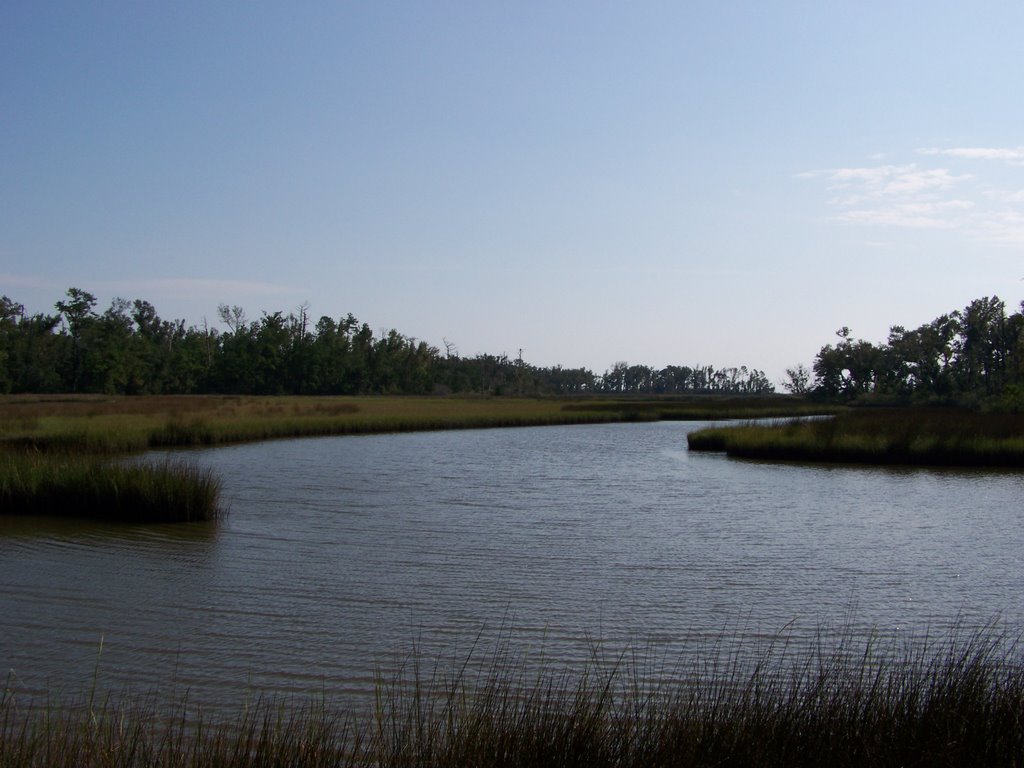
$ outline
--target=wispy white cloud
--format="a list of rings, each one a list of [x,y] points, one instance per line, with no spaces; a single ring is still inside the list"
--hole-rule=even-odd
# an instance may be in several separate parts
[[[840,213],[837,218],[842,221],[851,223],[931,229],[952,229],[958,226],[957,213],[972,209],[974,204],[963,199],[937,202],[907,202],[873,208],[852,209]]]
[[[970,239],[992,245],[1024,247],[1024,187],[1017,184],[1006,190],[1005,171],[999,187],[987,180],[983,166],[971,173],[954,172],[949,168],[922,161],[918,163],[889,163],[809,171],[798,174],[799,178],[823,181],[827,206],[833,210],[832,219],[846,224],[863,226],[955,231]],[[937,158],[952,157],[974,160],[1004,160],[1012,170],[1018,163],[1024,167],[1024,147],[1018,148],[983,148],[917,149],[918,154]]]
[[[1000,210],[986,213],[978,217],[972,222],[975,233],[979,240],[995,245],[1012,246],[1019,246],[1024,245],[1024,212],[1017,210]]]
[[[841,168],[812,172],[801,176],[817,176],[825,178],[831,191],[854,191],[851,196],[836,197],[837,202],[844,201],[848,204],[863,199],[887,197],[891,198],[947,191],[972,178],[970,174],[955,175],[945,168],[923,169],[914,164]]]
[[[1010,148],[988,147],[966,147],[942,149],[938,148],[921,148],[917,150],[920,154],[952,157],[977,160],[997,160],[1015,163],[1024,162],[1024,146]]]
[[[1024,189],[1013,190],[997,189],[985,190],[985,197],[997,203],[1012,205],[1024,204]]]

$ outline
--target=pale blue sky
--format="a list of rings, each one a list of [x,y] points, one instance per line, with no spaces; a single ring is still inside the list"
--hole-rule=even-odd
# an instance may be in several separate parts
[[[504,352],[538,365],[588,366],[600,374],[614,363],[746,365],[764,369],[777,382],[786,366],[810,360],[841,325],[877,343],[892,324],[915,326],[983,295],[997,294],[1015,309],[1024,296],[1024,45],[1024,2],[682,2],[664,3],[296,2],[5,2],[0,6],[0,290],[35,311],[50,311],[69,285],[92,291],[104,308],[115,295],[150,300],[164,317],[215,323],[219,302],[244,306],[250,318],[309,302],[312,316],[353,314],[378,330],[392,327],[441,347],[445,337],[464,355]]]

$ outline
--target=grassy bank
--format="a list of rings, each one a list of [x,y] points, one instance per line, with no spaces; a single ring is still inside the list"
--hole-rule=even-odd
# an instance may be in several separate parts
[[[160,465],[124,464],[115,457],[154,448],[204,446],[291,437],[356,434],[415,430],[552,424],[608,420],[607,416],[562,412],[558,403],[526,400],[452,400],[437,398],[259,398],[190,396],[168,397],[43,397],[23,396],[0,399],[0,514],[40,514],[143,523],[211,519],[219,512],[219,483],[209,473],[174,461]]]
[[[568,403],[563,406],[563,411],[614,415],[617,420],[640,421],[655,421],[666,420],[685,421],[776,418],[834,414],[843,410],[842,406],[823,404],[783,395],[753,396],[723,396],[702,395],[698,396],[668,396],[652,398],[636,398],[624,396],[618,399]]]
[[[0,767],[285,766],[643,766],[756,765],[760,766],[1019,765],[1024,757],[1024,666],[1018,642],[992,629],[916,642],[880,652],[876,644],[815,644],[797,649],[781,641],[749,659],[711,657],[679,666],[671,680],[648,683],[651,660],[626,654],[579,671],[526,672],[523,665],[502,657],[464,664],[449,673],[424,673],[416,663],[378,687],[377,705],[369,712],[353,712],[325,698],[312,703],[267,702],[243,709],[237,718],[209,719],[185,702],[163,711],[152,703],[97,703],[94,696],[77,705],[26,706],[8,691],[0,702]]]
[[[210,471],[182,463],[128,464],[87,455],[42,454],[19,451],[0,452],[0,515],[42,515],[97,519],[119,522],[188,522],[214,519],[220,511],[219,497],[220,484]]]
[[[186,466],[128,467],[87,457],[124,455],[156,448],[208,446],[282,438],[449,429],[553,425],[682,418],[700,418],[804,413],[807,405],[784,398],[542,399],[516,398],[374,397],[351,398],[329,397],[156,396],[148,397],[58,396],[8,396],[0,399],[0,514],[49,514],[140,521],[188,520],[215,514],[217,486],[213,479]]]
[[[0,398],[0,445],[30,447],[35,449],[125,453],[157,447],[212,445],[288,437],[358,434],[425,430],[548,425],[687,418],[750,418],[820,412],[802,402],[781,398],[723,398],[705,397],[650,399],[568,399],[408,397],[243,397],[239,396],[91,397],[66,398],[34,396]]]
[[[1024,467],[1024,415],[984,413],[955,409],[883,409],[844,412],[832,419],[787,423],[770,426],[744,425],[711,428],[690,433],[688,439],[690,450],[723,451],[733,457],[823,462],[1003,467]]]
[[[541,425],[617,420],[618,414],[563,411],[563,403],[554,400],[417,398],[411,397],[350,398],[203,396],[172,396],[168,397],[6,398],[0,405],[0,444],[31,446],[40,450],[64,450],[125,453],[159,447],[212,445],[290,437],[359,434],[419,430]]]

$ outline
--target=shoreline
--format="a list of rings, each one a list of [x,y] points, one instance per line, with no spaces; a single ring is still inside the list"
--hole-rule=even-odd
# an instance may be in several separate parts
[[[883,466],[919,466],[1012,469],[1024,469],[1024,414],[982,413],[960,409],[901,408],[897,409],[851,410],[824,421],[788,422],[769,426],[747,424],[703,429],[688,434],[688,448],[694,451],[722,452],[735,458],[804,463],[838,463]]]

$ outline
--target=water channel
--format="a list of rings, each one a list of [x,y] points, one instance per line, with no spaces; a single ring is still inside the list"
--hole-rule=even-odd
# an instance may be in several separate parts
[[[32,696],[74,694],[88,689],[148,691],[231,705],[252,694],[357,696],[373,689],[375,674],[409,652],[456,656],[497,638],[568,665],[586,660],[596,647],[643,647],[661,654],[685,654],[717,638],[734,642],[842,625],[852,633],[895,633],[998,621],[1023,628],[1024,475],[1020,473],[757,463],[686,451],[686,432],[702,424],[666,423],[530,428],[291,440],[187,452],[183,458],[211,468],[223,479],[229,515],[216,524],[131,527],[42,519],[0,518],[0,666],[13,690]]]

